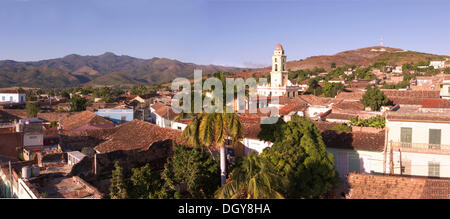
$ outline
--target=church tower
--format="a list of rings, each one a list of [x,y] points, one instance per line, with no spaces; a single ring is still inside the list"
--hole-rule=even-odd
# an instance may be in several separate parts
[[[275,48],[274,53],[272,57],[272,70],[270,74],[271,74],[271,87],[284,87],[287,85],[288,77],[288,73],[286,69],[286,56],[284,52],[284,50],[281,44],[277,44]]]

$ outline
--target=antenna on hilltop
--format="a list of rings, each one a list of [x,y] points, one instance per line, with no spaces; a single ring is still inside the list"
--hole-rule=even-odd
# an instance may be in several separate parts
[[[380,46],[384,47],[383,46],[383,37],[381,37],[380,44]]]

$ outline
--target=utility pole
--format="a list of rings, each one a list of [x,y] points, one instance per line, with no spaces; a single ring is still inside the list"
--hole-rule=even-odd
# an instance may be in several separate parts
[[[394,169],[393,154],[393,148],[391,144],[390,151],[390,175],[393,175],[394,173]]]
[[[400,157],[399,155],[400,169],[400,174],[401,176],[403,172],[402,159],[401,149],[399,147],[399,151]]]

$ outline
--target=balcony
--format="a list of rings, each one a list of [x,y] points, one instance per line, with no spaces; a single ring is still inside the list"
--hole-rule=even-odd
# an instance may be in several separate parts
[[[393,142],[390,142],[391,147],[393,147],[393,149],[401,149],[402,151],[409,152],[414,152],[433,153],[449,153],[450,155],[450,145],[438,144],[415,143],[413,143]]]

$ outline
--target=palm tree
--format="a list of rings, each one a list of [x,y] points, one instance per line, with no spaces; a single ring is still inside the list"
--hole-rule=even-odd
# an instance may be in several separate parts
[[[226,184],[217,190],[215,194],[216,198],[233,198],[231,199],[242,198],[255,199],[262,198],[281,199],[284,197],[276,190],[281,186],[283,182],[279,175],[273,174],[268,165],[271,165],[267,162],[265,162],[255,154],[250,154],[244,158],[240,167],[234,169],[231,175],[231,181]]]
[[[192,145],[201,145],[205,146],[209,149],[211,147],[217,149],[219,147],[220,151],[221,185],[224,185],[226,181],[226,167],[225,142],[229,139],[231,139],[234,145],[242,139],[242,127],[238,115],[234,113],[220,113],[214,112],[212,113],[203,113],[194,115],[192,120],[183,131],[182,137],[187,139],[188,143]]]

